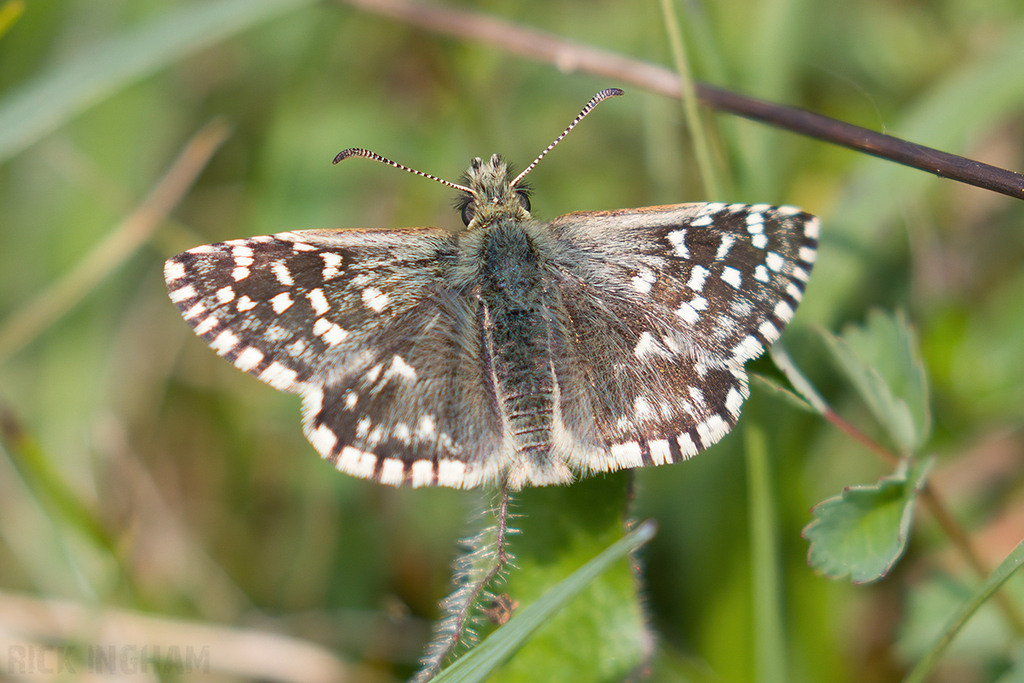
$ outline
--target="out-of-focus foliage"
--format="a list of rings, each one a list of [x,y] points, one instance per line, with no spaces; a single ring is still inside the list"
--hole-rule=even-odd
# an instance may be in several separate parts
[[[73,636],[15,606],[45,601],[47,614],[74,604],[115,620],[142,612],[167,626],[141,640],[84,640],[87,645],[160,645],[165,661],[192,644],[223,666],[236,631],[285,634],[321,647],[273,669],[271,647],[248,647],[262,674],[230,669],[242,677],[322,681],[326,670],[299,664],[343,660],[360,680],[401,680],[412,673],[448,585],[457,540],[489,497],[475,491],[395,490],[338,474],[318,459],[299,428],[299,402],[235,370],[194,337],[165,296],[162,260],[194,245],[285,230],[461,224],[443,186],[358,159],[330,166],[338,150],[357,145],[455,181],[473,157],[499,152],[523,167],[561,130],[595,91],[622,86],[628,95],[603,104],[530,174],[535,216],[712,199],[799,205],[823,217],[819,259],[805,299],[783,339],[789,354],[837,412],[882,443],[887,433],[811,328],[866,324],[869,309],[902,310],[918,335],[933,424],[919,453],[937,455],[928,483],[969,533],[982,560],[995,567],[1024,535],[1024,203],[717,114],[710,120],[727,196],[702,197],[676,103],[586,74],[571,74],[331,3],[41,0],[27,4],[0,37],[0,120],[41,78],[66,78],[91,63],[98,88],[31,139],[24,138],[0,164],[0,340],[11,340],[12,328],[136,208],[194,134],[217,117],[233,131],[189,192],[149,239],[75,296],[67,314],[39,326],[0,360],[4,436],[0,456],[0,636],[1,657]],[[678,5],[695,74],[717,85],[805,108],[1013,169],[1024,170],[1024,8],[1018,0],[772,2],[718,0]],[[759,422],[769,456],[779,555],[781,641],[791,681],[898,681],[978,581],[927,514],[915,514],[913,540],[893,573],[869,587],[825,579],[809,567],[801,532],[817,502],[892,473],[866,449],[833,426],[756,386],[741,419]],[[653,664],[658,680],[755,680],[761,635],[753,630],[755,573],[740,429],[690,462],[637,473],[634,517],[658,519],[659,534],[641,553],[646,610],[659,639]],[[658,3],[508,1],[471,4],[474,9],[649,61],[670,64]],[[995,681],[1014,659],[1016,639],[1003,613],[988,603],[970,639],[987,647],[954,647],[936,669],[941,680]],[[74,80],[22,115],[45,122],[67,103]],[[131,38],[170,15],[180,35],[132,43]],[[88,649],[79,649],[76,671],[88,673]],[[208,22],[214,8],[229,13],[216,30]],[[780,379],[767,358],[752,369]],[[26,467],[26,452],[43,459]]]

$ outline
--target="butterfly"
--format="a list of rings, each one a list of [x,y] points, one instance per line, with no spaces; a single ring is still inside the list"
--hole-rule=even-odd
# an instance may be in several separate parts
[[[196,333],[230,363],[277,389],[301,395],[304,433],[319,453],[344,473],[391,485],[469,487],[499,484],[509,489],[560,484],[594,473],[679,462],[718,442],[735,424],[749,389],[744,365],[777,339],[801,300],[816,257],[819,219],[796,208],[763,204],[694,203],[566,214],[546,223],[533,218],[523,178],[596,104],[623,91],[610,88],[597,94],[563,133],[526,170],[514,177],[501,156],[473,160],[461,185],[419,172],[363,149],[348,149],[336,157],[367,156],[458,189],[465,232],[453,233],[435,228],[313,230],[293,231],[196,247],[167,260],[164,273],[171,298]]]

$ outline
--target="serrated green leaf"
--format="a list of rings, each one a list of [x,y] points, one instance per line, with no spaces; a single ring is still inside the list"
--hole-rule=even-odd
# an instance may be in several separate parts
[[[909,468],[904,461],[893,475],[880,479],[876,484],[849,487],[840,494],[819,503],[813,510],[814,519],[803,529],[802,536],[810,542],[808,561],[812,567],[830,578],[837,579],[849,575],[853,584],[868,583],[884,577],[904,553],[908,542],[917,495],[924,485],[933,460],[928,459]]]
[[[838,366],[849,378],[876,418],[899,448],[912,451],[920,447],[928,438],[932,426],[925,370],[919,354],[916,336],[901,313],[890,315],[876,310],[869,313],[864,326],[847,326],[840,338],[825,331],[823,336]]]
[[[536,582],[543,579],[543,572],[531,565],[547,565],[553,572],[578,553],[573,549],[592,545],[588,539],[579,544],[576,538],[566,538],[561,532],[569,530],[564,523],[548,521],[548,526],[555,532],[547,537],[549,552],[539,556],[522,552],[517,555],[517,564],[524,565],[512,571],[509,581],[502,589],[517,597],[524,595],[524,587],[533,582],[533,591],[539,590],[543,593],[524,607],[506,623],[434,679],[436,683],[525,680],[538,681],[593,681],[620,680],[640,663],[646,652],[648,636],[641,617],[630,561],[631,553],[654,536],[655,524],[649,521],[610,544],[582,566],[550,587]],[[636,607],[636,618],[623,620],[620,614],[608,611],[608,596],[617,594],[623,567],[630,578],[632,588],[629,602]],[[533,490],[569,493],[588,482],[570,487]],[[600,508],[593,510],[593,520],[598,522],[605,516]],[[531,510],[540,527],[545,522],[538,510]],[[636,640],[644,640],[640,647],[623,647]],[[579,520],[588,516],[584,510],[582,515],[568,515]],[[602,638],[595,638],[595,625],[604,625],[597,632]],[[621,639],[618,644],[608,642],[613,638]],[[598,675],[610,666],[615,670]],[[512,662],[507,660],[519,650]],[[592,530],[605,526],[598,523]]]

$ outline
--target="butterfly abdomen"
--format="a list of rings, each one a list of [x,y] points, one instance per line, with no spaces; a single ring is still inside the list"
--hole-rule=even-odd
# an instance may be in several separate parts
[[[545,290],[547,279],[543,270],[541,254],[530,235],[519,224],[499,223],[487,229],[480,242],[481,284],[479,295],[485,314],[483,318],[485,353],[502,415],[507,439],[519,467],[532,473],[551,469],[555,464],[550,462],[555,394],[550,337],[551,326]]]

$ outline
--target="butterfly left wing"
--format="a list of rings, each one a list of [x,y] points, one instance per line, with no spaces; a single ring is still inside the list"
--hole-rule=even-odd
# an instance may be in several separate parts
[[[557,282],[554,335],[558,355],[553,367],[561,391],[554,453],[582,473],[680,461],[712,445],[734,426],[748,391],[744,363],[757,356],[780,335],[800,301],[816,255],[819,219],[794,208],[763,205],[684,204],[628,210],[569,214],[556,219],[547,226],[559,244],[559,258],[551,270]]]
[[[479,366],[478,335],[473,336],[474,300],[446,290],[442,273],[450,267],[456,251],[455,236],[443,230],[422,228],[398,230],[315,230],[283,233],[196,247],[168,260],[164,268],[170,296],[194,331],[218,353],[239,368],[278,389],[303,395],[304,433],[321,455],[349,474],[392,484],[474,486],[497,477],[502,432],[486,389]]]

